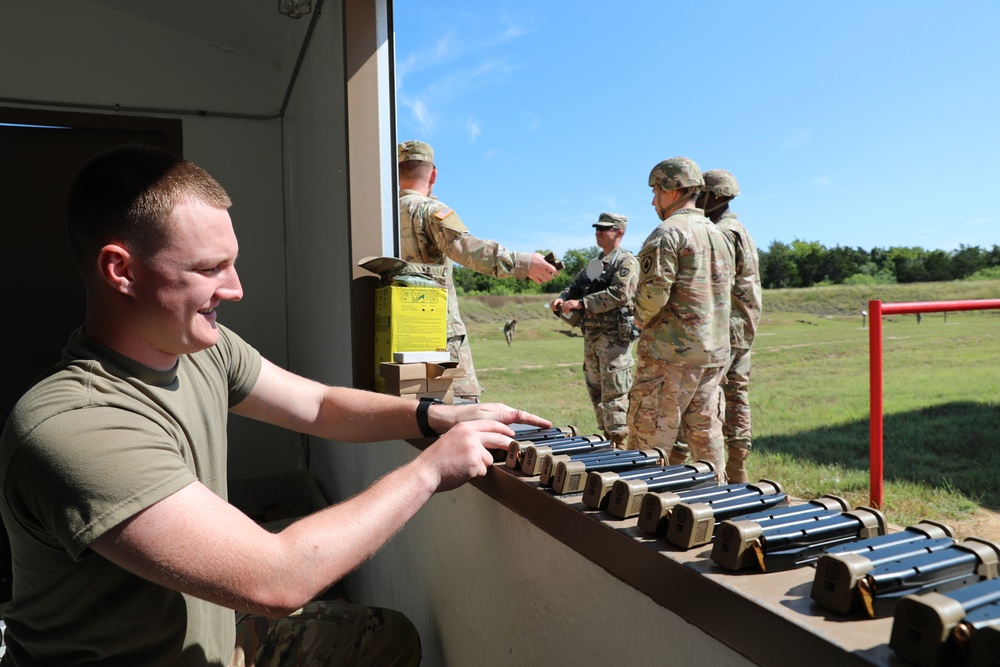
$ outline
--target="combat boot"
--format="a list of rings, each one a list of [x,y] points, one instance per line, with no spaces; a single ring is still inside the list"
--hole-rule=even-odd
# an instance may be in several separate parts
[[[742,447],[728,447],[726,467],[726,474],[728,478],[728,482],[732,484],[743,483],[749,483],[749,477],[745,465],[750,453],[750,449]]]
[[[687,462],[690,452],[689,447],[683,443],[678,442],[673,445],[668,458],[668,465],[682,465]]]

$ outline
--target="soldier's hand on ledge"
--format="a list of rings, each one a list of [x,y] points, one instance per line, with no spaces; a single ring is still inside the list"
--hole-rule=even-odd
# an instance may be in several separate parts
[[[428,423],[435,432],[443,434],[459,423],[477,420],[491,420],[500,423],[500,428],[509,436],[513,436],[513,430],[501,425],[519,423],[544,428],[551,428],[551,422],[528,412],[510,407],[501,403],[464,403],[466,404],[449,405],[443,404],[430,406],[428,413]]]
[[[527,277],[538,285],[552,279],[558,274],[558,270],[551,264],[540,254],[536,252],[532,254]]]
[[[424,467],[431,476],[436,492],[448,491],[458,487],[475,478],[484,476],[494,461],[491,449],[507,449],[513,433],[512,429],[497,421],[485,419],[481,420],[462,422],[451,428],[421,453],[413,463]]]

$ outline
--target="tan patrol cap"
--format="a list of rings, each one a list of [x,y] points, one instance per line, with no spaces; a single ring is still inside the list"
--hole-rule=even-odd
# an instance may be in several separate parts
[[[618,214],[605,212],[600,214],[598,221],[592,225],[593,227],[602,229],[611,228],[619,229],[624,231],[627,227],[628,219],[626,216]]]
[[[397,151],[397,158],[399,163],[410,161],[421,161],[434,162],[434,152],[432,147],[427,143],[415,140],[410,140],[398,144]]]

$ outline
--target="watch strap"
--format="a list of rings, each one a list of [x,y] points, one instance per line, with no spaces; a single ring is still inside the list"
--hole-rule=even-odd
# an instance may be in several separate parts
[[[444,404],[440,399],[424,397],[419,400],[416,413],[416,418],[418,426],[422,435],[429,438],[437,437],[440,435],[430,427],[428,419],[428,413],[431,405],[440,404]]]

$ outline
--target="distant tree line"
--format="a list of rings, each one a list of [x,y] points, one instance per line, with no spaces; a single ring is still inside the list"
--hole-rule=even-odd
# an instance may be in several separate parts
[[[988,252],[976,246],[961,246],[957,251],[927,250],[917,247],[875,248],[868,252],[862,249],[837,246],[828,249],[819,243],[796,240],[789,244],[773,241],[766,251],[758,251],[763,288],[790,288],[837,284],[875,284],[932,282],[968,279],[1000,279],[1000,246],[994,245]]]
[[[961,245],[957,251],[927,250],[917,247],[875,248],[871,250],[838,246],[827,248],[820,243],[796,240],[789,243],[773,241],[766,250],[759,250],[760,269],[763,288],[767,289],[807,287],[838,284],[878,284],[932,282],[971,279],[1000,279],[1000,246],[994,244],[989,251],[973,246]],[[556,278],[542,285],[510,278],[500,279],[456,266],[453,273],[458,294],[482,294],[505,295],[532,293],[560,293],[587,263],[601,253],[597,245],[586,248],[568,250],[562,258],[565,268]]]

